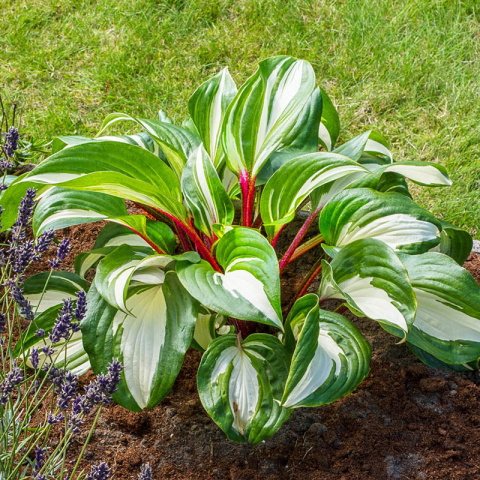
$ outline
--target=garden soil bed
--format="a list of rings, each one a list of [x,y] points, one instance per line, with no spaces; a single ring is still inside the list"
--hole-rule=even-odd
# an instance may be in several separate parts
[[[291,417],[271,439],[254,447],[230,442],[203,410],[196,388],[196,372],[202,354],[191,349],[186,356],[185,363],[171,392],[161,404],[148,411],[134,413],[112,404],[105,408],[87,450],[83,466],[107,460],[117,480],[137,478],[141,463],[150,462],[154,479],[229,479],[233,480],[264,479],[372,480],[395,479],[470,480],[480,478],[480,377],[477,372],[465,374],[453,373],[427,368],[404,345],[400,345],[375,322],[351,317],[374,347],[371,370],[366,380],[351,395],[326,406],[295,410]],[[286,306],[319,251],[290,265],[282,282],[283,298]],[[63,232],[73,240],[75,254],[92,247],[100,224],[71,227]],[[464,266],[480,281],[480,254],[473,253]],[[72,457],[80,449],[80,444],[73,444],[71,450]],[[83,384],[94,376],[90,372],[81,379]]]

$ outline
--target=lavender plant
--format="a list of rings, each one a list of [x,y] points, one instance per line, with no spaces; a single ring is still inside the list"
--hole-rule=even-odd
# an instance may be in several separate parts
[[[104,404],[109,403],[119,384],[122,366],[116,359],[110,363],[105,373],[100,375],[87,386],[82,394],[78,387],[79,368],[68,369],[69,352],[65,345],[71,345],[86,312],[86,295],[80,285],[65,298],[43,310],[42,301],[48,296],[49,280],[54,280],[60,272],[55,271],[68,254],[69,244],[67,240],[61,242],[47,274],[48,279],[36,296],[28,294],[29,282],[26,278],[27,269],[52,247],[54,238],[53,231],[47,231],[34,241],[30,240],[27,232],[34,210],[35,190],[29,188],[19,207],[17,218],[8,235],[0,253],[2,289],[0,303],[0,479],[11,480],[28,477],[36,480],[67,479],[109,479],[109,468],[104,464],[93,468],[90,474],[78,468]],[[67,451],[72,441],[78,437],[81,427],[89,416],[94,418],[80,453],[73,464],[66,462]],[[29,345],[30,331],[33,335],[35,346]]]

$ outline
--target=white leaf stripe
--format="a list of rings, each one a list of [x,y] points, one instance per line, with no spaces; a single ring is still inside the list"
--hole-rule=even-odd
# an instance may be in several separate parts
[[[116,314],[113,323],[113,333],[121,334],[121,347],[123,358],[125,378],[130,392],[139,406],[143,409],[148,405],[161,351],[164,347],[166,323],[166,304],[161,285],[134,294],[128,299],[126,307],[133,315],[129,315],[120,311]]]

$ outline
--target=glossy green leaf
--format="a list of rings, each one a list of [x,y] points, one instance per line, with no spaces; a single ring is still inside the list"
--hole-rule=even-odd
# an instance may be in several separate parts
[[[304,406],[318,406],[332,402],[350,393],[358,386],[368,373],[371,354],[371,349],[369,344],[358,330],[351,322],[341,315],[319,309],[317,296],[312,294],[298,300],[299,305],[293,308],[293,314],[287,319],[286,328],[297,341],[282,401],[282,405],[289,408],[296,408]]]
[[[301,114],[315,89],[315,76],[310,63],[283,56],[268,59],[261,62],[257,71],[241,88],[229,107],[226,116],[222,140],[229,168],[238,175],[248,175],[251,179],[257,175],[271,154],[275,151],[284,149],[295,140],[304,127]]]
[[[229,439],[238,442],[248,442],[254,445],[274,434],[290,415],[290,410],[279,405],[288,371],[289,359],[282,344],[274,336],[265,334],[254,334],[242,341],[233,333],[214,339],[203,356],[198,373],[198,388],[201,401],[208,414],[227,435]]]
[[[125,367],[122,376],[118,391],[114,396],[115,401],[126,408],[135,411],[155,406],[168,394],[181,367],[185,353],[192,341],[197,310],[197,304],[180,284],[175,273],[170,271],[165,273],[163,284],[131,288],[126,303],[126,309],[132,314],[127,314],[109,305],[92,285],[88,295],[88,306],[87,315],[82,325],[85,349],[90,356],[93,370],[97,374],[106,370],[112,358],[118,358]]]
[[[250,320],[271,325],[281,329],[282,325],[281,315],[279,268],[275,252],[268,242],[260,233],[255,230],[240,227],[228,231],[218,242],[216,250],[217,260],[225,273],[216,272],[205,260],[193,265],[187,262],[178,262],[177,269],[180,280],[189,293],[206,307],[220,314],[244,320]]]
[[[63,299],[76,299],[77,292],[81,290],[88,291],[88,285],[85,280],[74,273],[66,271],[55,271],[51,272],[43,272],[32,276],[26,279],[23,283],[24,294],[31,304],[34,312],[39,313],[51,308],[62,304]]]
[[[196,321],[193,341],[191,345],[202,351],[206,350],[211,342],[220,335],[224,335],[230,333],[234,333],[234,326],[226,324],[227,319],[225,316],[209,312],[205,309],[202,309],[199,313]]]
[[[401,255],[401,259],[406,267],[418,302],[418,306],[414,324],[407,338],[408,342],[424,350],[446,364],[464,364],[474,361],[478,362],[480,355],[480,287],[470,273],[458,265],[452,258],[440,253],[426,253],[418,256]]]
[[[234,207],[218,176],[216,171],[207,153],[201,145],[192,155],[184,169],[181,184],[186,204],[193,215],[195,226],[201,231],[213,239],[213,224],[229,225],[233,222],[234,214]]]
[[[426,252],[440,243],[441,224],[435,217],[405,196],[397,193],[382,193],[369,189],[350,189],[341,192],[329,201],[321,212],[319,224],[321,232],[327,245],[336,246],[343,246],[363,238],[377,238],[396,250],[412,254]]]
[[[114,113],[107,116],[102,125],[100,133],[115,123],[123,121],[131,121],[141,126],[160,147],[168,163],[177,176],[178,180],[180,180],[183,168],[193,151],[200,145],[201,141],[198,136],[186,129],[177,126],[169,122],[136,118],[124,113]]]
[[[440,244],[431,251],[438,251],[447,255],[454,259],[459,265],[462,265],[470,255],[473,247],[473,240],[470,234],[466,231],[462,229],[441,220],[442,228]]]
[[[334,148],[340,132],[340,123],[338,113],[333,103],[323,88],[321,88],[322,104],[322,112],[318,135],[320,144],[328,151],[332,151]]]
[[[387,245],[379,240],[369,238],[354,241],[341,249],[330,263],[322,260],[322,280],[319,292],[321,299],[334,298],[345,300],[347,305],[354,313],[368,317],[381,323],[392,333],[401,337],[405,337],[414,321],[416,308],[416,300],[406,269],[393,250]]]
[[[295,210],[306,197],[319,187],[340,178],[369,173],[363,166],[340,155],[332,153],[319,152],[304,155],[288,161],[272,176],[265,186],[261,197],[260,208],[261,215],[269,237],[273,237],[280,228],[294,218]]]
[[[75,225],[94,222],[112,217],[126,216],[127,214],[125,203],[122,199],[100,193],[92,192],[85,192],[54,187],[44,194],[41,198],[36,207],[33,219],[33,227],[35,235],[39,235],[46,230],[51,229],[57,230]]]
[[[217,166],[221,163],[223,155],[223,149],[221,145],[221,131],[227,108],[237,93],[237,88],[227,68],[226,68],[199,86],[190,99],[188,103],[189,113],[196,127],[205,149],[214,165]]]

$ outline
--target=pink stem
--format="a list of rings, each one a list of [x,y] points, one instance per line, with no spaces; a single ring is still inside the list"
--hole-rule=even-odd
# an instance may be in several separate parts
[[[273,239],[271,243],[272,247],[275,248],[277,242],[280,235],[284,228],[285,228],[286,224],[283,224],[280,229],[277,233]]]
[[[249,172],[245,171],[240,174],[239,182],[242,194],[242,225],[247,227],[248,211],[248,198],[249,186],[248,173]]]
[[[290,259],[294,253],[297,247],[300,243],[309,229],[312,223],[318,214],[321,209],[317,209],[316,211],[310,214],[299,231],[279,263],[280,275],[288,264]]]

